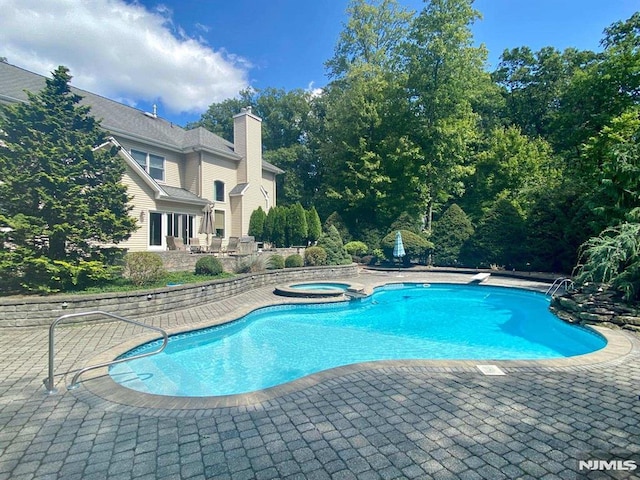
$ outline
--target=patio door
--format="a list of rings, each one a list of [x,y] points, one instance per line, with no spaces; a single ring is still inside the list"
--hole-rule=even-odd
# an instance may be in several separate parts
[[[189,238],[193,237],[195,217],[194,215],[174,213],[167,213],[167,235],[173,236],[182,239],[185,245],[188,244]]]

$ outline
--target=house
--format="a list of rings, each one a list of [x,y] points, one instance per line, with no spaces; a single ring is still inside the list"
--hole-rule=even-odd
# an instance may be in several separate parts
[[[121,147],[119,154],[127,166],[123,181],[132,197],[132,214],[141,227],[126,241],[119,244],[130,251],[161,251],[167,249],[166,236],[181,237],[186,245],[189,238],[199,237],[203,244],[207,236],[198,234],[204,208],[209,204],[213,205],[215,235],[225,239],[247,235],[251,213],[260,206],[267,212],[276,203],[276,176],[284,171],[262,159],[261,119],[252,113],[250,108],[244,109],[234,116],[234,137],[232,143],[200,127],[187,130],[160,117],[156,112],[145,112],[89,92],[72,87],[73,91],[83,97],[82,104],[90,106],[92,115],[101,120],[101,125],[111,135],[109,141]],[[35,93],[45,87],[45,77],[0,61],[0,102],[7,103],[28,101],[25,90]]]

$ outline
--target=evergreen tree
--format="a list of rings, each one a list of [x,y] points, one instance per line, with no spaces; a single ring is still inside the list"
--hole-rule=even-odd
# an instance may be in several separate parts
[[[321,222],[318,213],[313,205],[310,209],[305,212],[306,214],[308,230],[307,237],[308,241],[312,243],[317,241],[322,233]]]
[[[481,219],[474,233],[464,245],[461,250],[461,256],[466,265],[477,267],[489,267],[493,265],[508,268],[523,268],[526,261],[523,261],[524,244],[526,236],[524,219],[519,209],[513,203],[506,199],[500,199],[493,206]]]
[[[351,263],[351,257],[344,247],[344,245],[340,234],[335,226],[332,225],[328,228],[327,232],[322,234],[318,242],[318,247],[323,247],[327,254],[327,265],[342,265]]]
[[[248,234],[255,237],[256,241],[263,241],[265,238],[264,232],[265,228],[265,223],[267,215],[260,206],[252,212],[250,219],[249,225]]]
[[[453,266],[460,265],[460,251],[462,246],[474,232],[472,224],[469,218],[461,208],[456,204],[452,204],[434,224],[431,240],[435,244],[434,253],[434,264],[440,266]]]
[[[288,240],[289,245],[295,245],[299,246],[304,244],[308,234],[308,229],[305,211],[300,203],[297,203],[288,209],[287,214]]]
[[[135,219],[129,216],[130,207],[125,186],[121,182],[125,167],[114,148],[107,147],[106,136],[98,121],[90,115],[89,107],[80,105],[81,97],[71,91],[68,69],[61,66],[56,69],[43,90],[36,94],[28,93],[29,102],[3,106],[0,120],[0,222],[13,229],[2,239],[16,246],[14,250],[0,250],[0,261],[15,283],[27,289],[60,289],[80,281],[78,275],[84,275],[86,281],[102,276],[100,266],[106,259],[99,243],[117,243],[128,238],[136,226]],[[89,261],[97,262],[87,268]]]

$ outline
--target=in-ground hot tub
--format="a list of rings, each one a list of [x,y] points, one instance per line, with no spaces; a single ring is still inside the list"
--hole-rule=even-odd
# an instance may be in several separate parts
[[[348,291],[355,292],[361,291],[363,287],[361,285],[344,282],[300,282],[281,287],[276,287],[274,293],[284,296],[295,297],[320,298],[333,297],[339,297],[343,295]]]

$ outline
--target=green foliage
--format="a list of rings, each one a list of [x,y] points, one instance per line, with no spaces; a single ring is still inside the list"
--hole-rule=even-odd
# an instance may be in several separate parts
[[[269,269],[281,269],[285,268],[285,260],[283,256],[278,254],[272,254],[268,259],[266,264],[266,268]]]
[[[307,234],[309,242],[314,242],[318,240],[322,232],[322,230],[320,218],[315,208],[313,206],[305,212],[306,216],[308,229]]]
[[[238,262],[234,268],[234,273],[256,273],[261,272],[265,270],[265,266],[262,257],[258,256],[253,256],[245,258]]]
[[[413,260],[425,261],[429,251],[433,248],[433,244],[421,235],[407,230],[400,230],[406,255],[401,259],[406,266]],[[381,248],[386,259],[393,259],[393,252],[395,244],[396,234],[396,230],[386,235],[381,242]]]
[[[334,212],[329,215],[325,221],[324,226],[324,231],[327,232],[331,229],[332,225],[335,229],[336,228],[342,241],[350,241],[351,237],[348,229],[344,221],[341,216],[338,212]]]
[[[351,257],[344,247],[341,236],[337,229],[334,225],[330,225],[327,231],[321,235],[317,245],[325,250],[327,254],[327,265],[343,265],[351,263]]]
[[[369,251],[367,246],[364,242],[358,241],[352,241],[345,244],[344,246],[346,250],[350,255],[355,256],[361,256],[365,255]]]
[[[300,203],[296,203],[287,210],[287,215],[286,219],[287,225],[287,242],[289,246],[295,245],[296,246],[306,245],[306,241],[308,234],[308,229],[305,211]]]
[[[622,293],[625,300],[630,301],[640,301],[640,223],[625,223],[618,226],[607,228],[598,237],[593,237],[582,245],[580,262],[576,268],[577,274],[574,282],[581,285],[590,282],[602,283]]]
[[[422,228],[422,224],[421,219],[418,215],[413,215],[407,212],[402,212],[392,224],[390,225],[389,229],[394,231],[403,230],[407,230],[419,234]]]
[[[294,254],[287,256],[285,259],[285,268],[296,268],[301,267],[305,264],[304,263],[302,256],[298,254]]]
[[[125,257],[125,263],[124,276],[130,280],[134,285],[141,286],[150,284],[159,280],[166,274],[161,257],[157,254],[152,252],[130,252]]]
[[[267,216],[263,209],[259,206],[257,209],[252,212],[249,223],[248,235],[255,237],[256,241],[263,241],[265,237],[264,233],[265,231],[265,226],[264,226]]]
[[[304,264],[308,266],[315,266],[326,265],[327,261],[327,253],[325,249],[321,247],[317,246],[313,246],[306,249],[304,253]]]
[[[198,259],[195,265],[195,275],[204,275],[213,276],[221,274],[223,271],[223,266],[219,259],[213,256],[208,255]]]
[[[66,67],[58,67],[42,91],[36,94],[28,93],[29,102],[2,106],[0,120],[0,224],[12,229],[3,236],[3,241],[12,245],[22,253],[24,263],[12,255],[2,254],[3,263],[14,263],[5,272],[13,277],[5,280],[17,290],[22,282],[27,289],[59,290],[93,279],[102,279],[110,268],[87,267],[88,262],[106,262],[100,243],[117,243],[129,237],[136,227],[136,220],[128,216],[130,209],[126,188],[120,181],[126,168],[114,148],[107,147],[105,134],[97,120],[90,115],[89,108],[79,104],[81,97],[73,93],[69,86],[70,76]]]
[[[468,266],[481,267],[489,267],[494,266],[511,268],[522,268],[526,265],[525,237],[526,239],[525,221],[520,210],[511,202],[505,199],[500,199],[493,206],[480,220],[473,234],[463,246],[460,253],[463,263]]]
[[[434,243],[433,260],[434,264],[438,266],[456,266],[461,264],[460,257],[460,251],[463,245],[475,231],[469,218],[461,208],[456,204],[452,204],[434,224],[432,234],[430,240]]]
[[[286,246],[287,220],[287,207],[281,206],[271,207],[268,213],[265,222],[265,236],[267,240],[277,247],[282,247]]]

